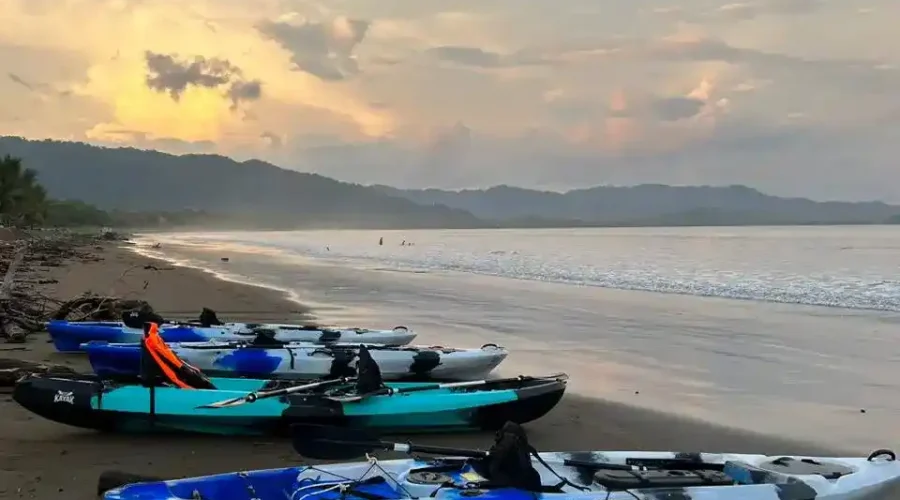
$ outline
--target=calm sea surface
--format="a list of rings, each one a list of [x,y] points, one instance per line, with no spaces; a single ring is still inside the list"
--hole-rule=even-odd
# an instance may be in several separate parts
[[[734,425],[854,447],[882,446],[900,441],[900,428],[895,423],[900,404],[900,227],[675,228],[605,229],[237,232],[152,234],[139,238],[140,251],[216,272],[227,278],[276,287],[311,305],[328,321],[379,323],[375,326],[409,325],[422,332],[419,341],[471,345],[495,340],[514,350],[503,369],[544,373],[561,369],[572,374],[572,390]],[[148,248],[152,242],[163,242],[161,250]]]
[[[170,236],[173,242],[206,246],[223,243],[262,247],[348,265],[403,270],[458,271],[511,278],[635,290],[866,309],[900,311],[900,227],[880,226],[876,227],[828,227],[605,229],[421,231],[341,231],[193,233]],[[383,236],[385,245],[377,245]],[[400,246],[405,241],[413,246]]]

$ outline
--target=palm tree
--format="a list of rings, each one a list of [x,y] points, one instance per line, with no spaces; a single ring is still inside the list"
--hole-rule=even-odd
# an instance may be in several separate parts
[[[37,173],[31,169],[24,168],[20,159],[6,155],[0,159],[0,215],[8,225],[26,226],[33,226],[42,222],[47,209],[47,192],[37,181]]]

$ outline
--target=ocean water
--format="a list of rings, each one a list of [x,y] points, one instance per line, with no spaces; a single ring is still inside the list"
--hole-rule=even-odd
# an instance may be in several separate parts
[[[900,378],[900,231],[890,227],[803,227],[781,228],[579,229],[476,231],[322,231],[147,234],[138,239],[138,252],[214,272],[223,278],[273,287],[312,307],[323,322],[388,328],[403,323],[419,332],[417,343],[474,347],[490,341],[506,346],[512,352],[499,371],[505,375],[568,372],[571,391],[724,424],[864,451],[900,442]]]
[[[888,226],[864,227],[847,227],[570,229],[537,230],[381,231],[239,232],[171,234],[164,237],[172,243],[205,247],[226,244],[303,256],[343,265],[413,271],[455,271],[502,277],[588,286],[850,308],[900,311],[900,228]],[[384,238],[385,245],[377,245],[379,238]]]

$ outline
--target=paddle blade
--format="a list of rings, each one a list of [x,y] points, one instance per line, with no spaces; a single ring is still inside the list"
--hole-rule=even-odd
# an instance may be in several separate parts
[[[198,406],[194,409],[214,409],[238,406],[248,402],[245,397],[239,397],[211,403],[204,405]]]
[[[296,424],[291,427],[291,433],[293,448],[300,455],[307,458],[326,460],[348,460],[362,457],[375,450],[385,448],[376,435],[364,429],[308,424]]]

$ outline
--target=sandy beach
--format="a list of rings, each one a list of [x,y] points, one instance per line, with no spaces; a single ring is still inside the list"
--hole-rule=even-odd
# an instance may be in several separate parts
[[[228,439],[190,436],[150,437],[104,434],[72,428],[41,419],[20,408],[8,395],[0,395],[0,498],[67,499],[76,500],[94,498],[97,477],[103,470],[114,469],[166,477],[190,476],[245,469],[288,466],[303,462],[292,451],[288,442],[275,439]],[[165,317],[195,318],[203,306],[215,309],[224,320],[303,321],[316,312],[286,298],[282,292],[225,281],[199,270],[175,267],[112,245],[94,251],[103,259],[97,262],[71,262],[62,267],[35,271],[59,281],[47,286],[48,294],[68,299],[87,291],[147,300]],[[548,416],[526,426],[535,447],[546,450],[626,449],[814,454],[836,454],[834,450],[712,425],[618,403],[569,395]],[[0,356],[60,363],[88,371],[88,366],[82,356],[55,353],[45,334],[35,334],[24,345],[0,344]],[[486,447],[492,442],[489,433],[417,437],[417,441],[435,444]]]

